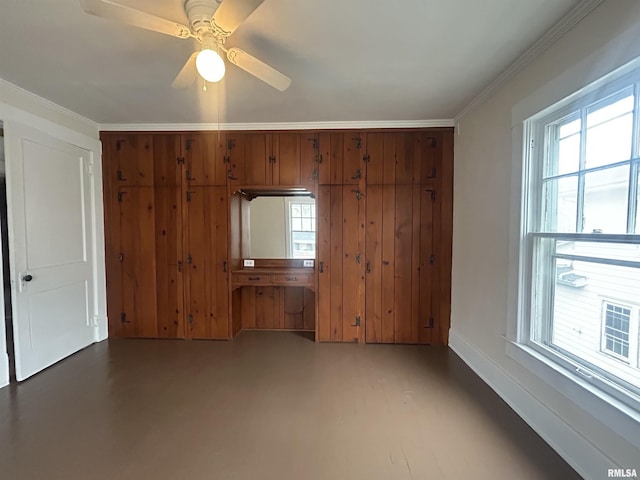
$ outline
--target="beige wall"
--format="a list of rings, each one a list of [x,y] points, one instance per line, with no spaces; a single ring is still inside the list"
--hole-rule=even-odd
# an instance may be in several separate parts
[[[567,425],[618,466],[640,468],[640,450],[609,427],[607,418],[595,418],[505,354],[507,325],[513,314],[508,307],[509,291],[509,269],[518,258],[509,258],[510,220],[518,210],[511,205],[511,180],[514,162],[522,162],[517,146],[513,146],[513,133],[522,128],[518,117],[551,104],[617,67],[640,55],[640,2],[628,0],[608,0],[601,5],[534,62],[490,98],[461,118],[455,143],[454,219],[452,301],[452,334],[456,335],[509,379],[530,394],[533,399],[565,421]],[[585,472],[596,478],[606,477],[606,472]]]
[[[287,258],[286,254],[285,235],[286,230],[285,223],[285,197],[258,197],[250,202],[250,218],[251,258]]]

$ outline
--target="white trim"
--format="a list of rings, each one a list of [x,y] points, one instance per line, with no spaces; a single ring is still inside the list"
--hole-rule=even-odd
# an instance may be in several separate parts
[[[485,88],[455,116],[454,121],[457,124],[476,107],[492,96],[517,75],[525,69],[602,3],[605,0],[585,0],[580,2],[563,17],[539,39],[533,44],[514,62]]]
[[[587,479],[599,479],[606,476],[607,469],[616,468],[616,463],[608,457],[577,432],[559,416],[553,412],[493,362],[458,334],[456,330],[451,329],[449,336],[449,347],[486,383],[536,432],[573,468],[582,476]]]
[[[454,119],[433,119],[429,120],[350,121],[304,122],[245,123],[160,123],[116,124],[102,124],[98,126],[101,131],[216,131],[244,131],[267,130],[307,130],[352,129],[399,128],[397,129],[417,128],[454,127]]]
[[[78,123],[83,124],[97,132],[99,125],[92,120],[36,94],[18,86],[0,77],[0,93],[4,90],[11,95],[21,97],[27,102],[34,106],[39,107],[62,116],[74,123]],[[0,104],[2,98],[0,95]]]

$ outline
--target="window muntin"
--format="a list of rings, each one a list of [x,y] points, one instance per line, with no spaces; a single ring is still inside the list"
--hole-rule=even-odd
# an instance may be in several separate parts
[[[585,369],[593,381],[619,398],[637,407],[640,403],[640,371],[638,363],[638,304],[640,300],[640,235],[640,211],[640,156],[639,152],[640,134],[640,71],[604,86],[607,93],[600,98],[592,94],[543,117],[529,121],[532,145],[536,146],[528,165],[526,236],[527,271],[531,290],[526,295],[525,318],[520,321],[520,338],[527,344],[567,368],[574,368],[584,376]],[[623,306],[628,312],[628,338],[624,336],[625,323],[607,311],[605,305]]]

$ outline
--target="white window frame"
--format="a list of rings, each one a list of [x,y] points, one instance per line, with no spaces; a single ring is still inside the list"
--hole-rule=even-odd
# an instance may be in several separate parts
[[[529,341],[532,309],[532,273],[533,243],[529,235],[531,219],[541,219],[541,203],[529,194],[536,189],[541,194],[541,176],[534,168],[543,169],[542,146],[534,140],[544,133],[545,122],[539,120],[552,117],[558,119],[620,90],[619,86],[627,78],[637,75],[640,70],[640,57],[628,64],[573,93],[565,87],[566,98],[558,102],[557,91],[547,85],[513,107],[513,153],[511,227],[508,314],[506,334],[506,354],[596,418],[602,418],[606,415],[607,423],[632,444],[640,449],[640,403],[607,379],[586,369],[580,364],[549,349],[540,348]],[[601,240],[640,242],[640,235],[607,235],[597,234]],[[526,115],[527,110],[533,114],[535,105],[541,105],[542,98],[553,99],[552,106],[535,115]],[[593,234],[571,234],[567,238],[593,241]],[[636,90],[636,111],[640,111],[640,96]],[[639,132],[635,131],[633,139],[638,142]],[[638,169],[638,161],[632,168]],[[639,150],[636,144],[633,153]]]
[[[314,228],[313,232],[315,235],[315,245],[316,257],[317,255],[317,206],[314,197],[298,196],[293,197],[287,197],[284,202],[285,214],[285,230],[286,228],[285,243],[287,257],[293,259],[293,243],[292,238],[293,230],[292,232],[291,204],[298,203],[306,203],[316,205],[316,214],[314,218]]]
[[[638,326],[638,306],[630,305],[613,299],[605,298],[602,301],[600,342],[601,346],[600,352],[604,355],[615,359],[626,364],[630,367],[635,368],[640,368],[639,350],[638,345],[640,341]],[[625,357],[617,353],[606,348],[606,321],[607,305],[621,308],[629,311],[629,329],[628,333],[629,339],[629,356]],[[640,369],[638,373],[640,376]]]

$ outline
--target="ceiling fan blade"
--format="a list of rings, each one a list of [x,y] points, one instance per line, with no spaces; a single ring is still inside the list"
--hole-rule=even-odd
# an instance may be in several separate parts
[[[196,51],[190,56],[178,74],[175,78],[171,85],[172,87],[177,89],[190,87],[195,81],[197,77],[196,58],[199,52]]]
[[[244,51],[238,48],[232,48],[227,51],[227,56],[230,62],[234,64],[268,84],[280,91],[285,91],[290,85],[292,80],[288,77]]]
[[[212,24],[217,32],[226,37],[232,34],[238,27],[264,0],[224,0],[218,8],[212,20]]]
[[[84,11],[95,16],[107,18],[119,21],[123,23],[180,38],[187,38],[191,36],[190,29],[184,25],[152,15],[148,13],[107,0],[79,0]]]

